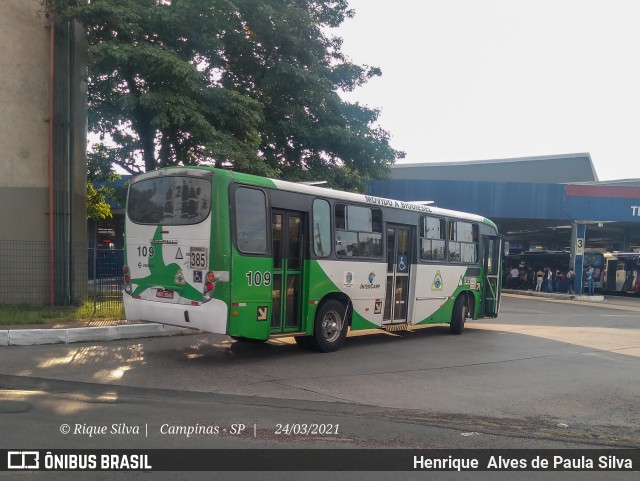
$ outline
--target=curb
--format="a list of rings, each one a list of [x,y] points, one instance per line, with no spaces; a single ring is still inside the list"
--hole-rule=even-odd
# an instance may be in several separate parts
[[[580,295],[561,293],[547,293],[535,291],[527,291],[508,289],[503,289],[502,293],[521,295],[526,296],[562,300],[567,300],[587,302],[604,302],[605,300],[603,295],[593,295],[593,296],[578,294]]]
[[[78,342],[107,341],[132,339],[152,337],[162,337],[198,333],[198,330],[182,328],[159,324],[134,324],[117,326],[50,329],[28,329],[0,330],[0,346],[21,346],[55,344],[65,344]]]

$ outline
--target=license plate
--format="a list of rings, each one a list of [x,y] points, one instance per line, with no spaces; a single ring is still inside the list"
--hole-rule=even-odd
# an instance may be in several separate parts
[[[158,289],[156,293],[156,297],[166,299],[173,299],[174,295],[174,291],[170,290]]]

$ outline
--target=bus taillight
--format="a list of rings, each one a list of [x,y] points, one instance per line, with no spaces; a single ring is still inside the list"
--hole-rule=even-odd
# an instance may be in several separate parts
[[[126,293],[130,294],[132,290],[131,284],[131,280],[129,267],[126,264],[123,268],[124,280],[124,288]]]
[[[211,292],[214,290],[215,286],[214,282],[215,280],[215,276],[213,272],[209,271],[206,275],[207,282],[204,285],[203,303],[208,301],[211,300]]]

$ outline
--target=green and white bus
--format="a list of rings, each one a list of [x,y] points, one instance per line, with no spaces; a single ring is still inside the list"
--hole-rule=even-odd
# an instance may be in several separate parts
[[[481,216],[414,203],[333,190],[206,167],[174,167],[135,176],[129,188],[125,229],[124,306],[127,319],[148,321],[228,335],[237,340],[260,341],[292,335],[301,347],[327,352],[340,348],[349,330],[384,329],[393,331],[439,323],[450,323],[450,333],[461,334],[466,318],[497,317],[500,303],[502,241],[494,223]]]

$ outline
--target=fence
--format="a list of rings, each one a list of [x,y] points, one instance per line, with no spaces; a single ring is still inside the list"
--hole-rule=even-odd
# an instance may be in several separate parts
[[[88,250],[88,272],[89,300],[93,302],[94,306],[100,303],[104,306],[113,308],[122,306],[123,275],[124,257],[124,253],[123,249],[109,249],[93,248]]]
[[[32,241],[10,241],[0,240],[0,324],[32,322],[44,322],[37,319],[84,319],[99,318],[122,319],[124,315],[122,308],[122,295],[123,283],[122,279],[123,249],[87,248],[85,244],[69,244],[57,247],[53,254],[53,276],[50,272],[50,252],[48,242]]]

